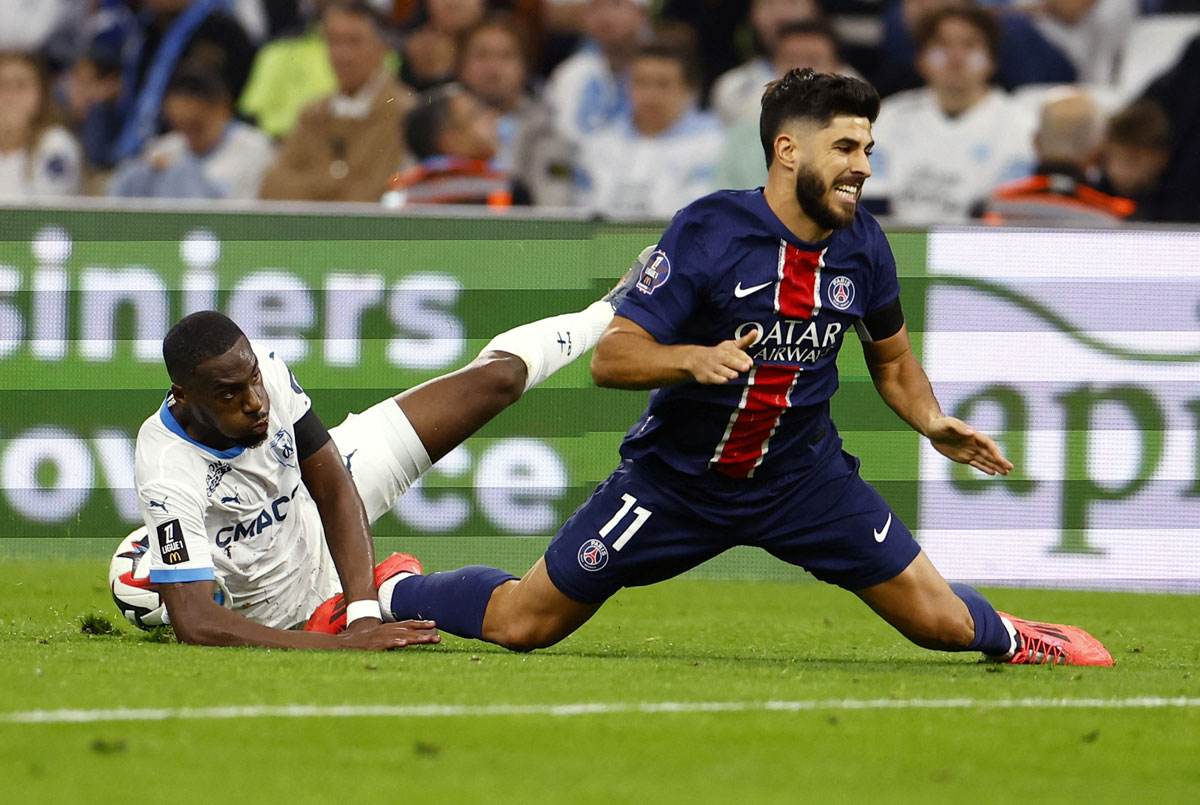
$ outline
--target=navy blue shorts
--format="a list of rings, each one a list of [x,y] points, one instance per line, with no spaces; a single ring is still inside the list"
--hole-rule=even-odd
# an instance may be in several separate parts
[[[624,460],[557,532],[544,557],[553,584],[568,597],[583,603],[600,603],[623,587],[647,585],[672,578],[737,545],[754,545],[789,563],[802,567],[821,580],[854,591],[893,579],[914,560],[920,549],[910,532],[874,488],[859,477],[857,459],[841,451],[815,473],[762,480],[731,479],[713,472],[697,477],[676,471],[655,460]]]

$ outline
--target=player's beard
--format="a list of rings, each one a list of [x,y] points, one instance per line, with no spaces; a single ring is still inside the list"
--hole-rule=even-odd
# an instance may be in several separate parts
[[[833,186],[828,186],[816,172],[803,166],[797,170],[795,191],[797,200],[803,213],[815,224],[823,230],[831,230],[849,227],[853,224],[855,207],[847,214],[841,214],[832,208],[828,200]]]
[[[268,430],[260,434],[252,433],[246,436],[235,439],[236,445],[244,448],[251,449],[257,447],[265,442],[269,434]]]

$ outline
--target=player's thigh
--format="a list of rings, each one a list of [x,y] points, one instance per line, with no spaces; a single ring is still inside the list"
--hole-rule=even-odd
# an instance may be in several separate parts
[[[544,557],[548,577],[557,589],[570,598],[581,603],[600,603],[623,587],[648,585],[679,575],[724,551],[735,542],[720,534],[685,492],[638,468],[632,461],[624,461],[565,522],[553,539]]]
[[[432,464],[418,435],[403,411],[393,398],[389,398],[358,414],[351,414],[339,425],[331,429],[330,433],[363,501],[369,519],[372,523],[393,507],[398,499]]]
[[[877,491],[857,474],[855,460],[847,456],[849,474],[830,481],[804,494],[784,499],[773,521],[781,524],[774,531],[760,536],[757,544],[784,561],[803,567],[819,579],[853,591],[879,584],[900,575],[921,551],[908,528]]]

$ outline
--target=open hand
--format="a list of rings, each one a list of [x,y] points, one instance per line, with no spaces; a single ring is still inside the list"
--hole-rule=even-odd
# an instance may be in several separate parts
[[[944,455],[957,462],[970,465],[989,475],[1007,475],[1014,465],[1004,457],[994,440],[970,427],[963,421],[953,417],[943,416],[932,421],[928,428],[927,435],[934,447]]]
[[[758,339],[758,329],[752,329],[739,338],[724,341],[712,347],[697,346],[692,349],[684,368],[701,384],[724,384],[752,368],[753,362],[746,350]]]
[[[440,643],[440,636],[436,629],[436,624],[431,621],[421,621],[407,620],[402,622],[378,624],[372,627],[345,631],[339,637],[346,642],[346,648],[373,651],[401,648],[411,645]]]

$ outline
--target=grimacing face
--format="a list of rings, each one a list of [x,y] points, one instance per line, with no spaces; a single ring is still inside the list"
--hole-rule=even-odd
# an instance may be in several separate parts
[[[871,123],[867,118],[850,115],[835,115],[826,128],[810,121],[802,121],[784,128],[796,139],[798,162],[796,169],[796,198],[804,214],[825,231],[852,226],[864,183],[871,174],[869,157],[874,144],[871,135]]]
[[[270,404],[257,359],[244,335],[226,352],[200,364],[184,386],[173,387],[177,403],[185,405],[192,421],[206,438],[200,440],[219,449],[237,446],[252,448],[262,444],[267,439]]]

